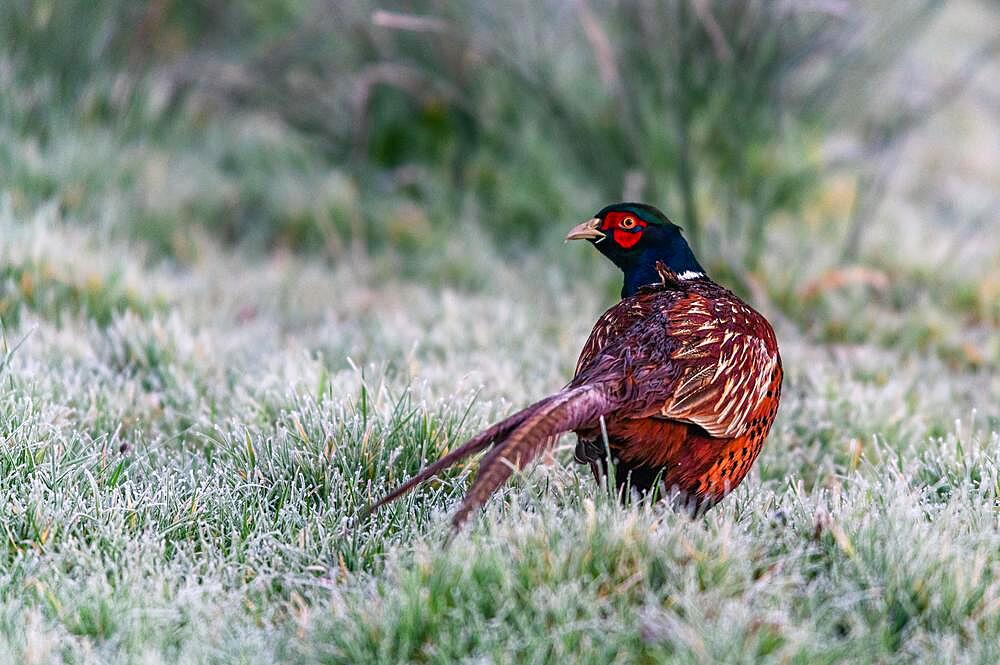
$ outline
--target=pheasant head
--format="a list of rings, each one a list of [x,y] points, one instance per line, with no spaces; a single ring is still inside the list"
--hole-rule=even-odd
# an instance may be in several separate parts
[[[661,211],[650,205],[626,202],[607,206],[589,220],[572,228],[565,240],[581,239],[588,240],[604,255],[623,271],[625,279],[621,297],[633,295],[643,286],[661,282],[661,277],[657,267],[658,263],[684,279],[703,278],[705,273],[682,234],[680,227],[672,223]]]

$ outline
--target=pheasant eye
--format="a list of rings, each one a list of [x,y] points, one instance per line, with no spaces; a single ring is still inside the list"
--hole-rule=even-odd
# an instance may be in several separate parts
[[[636,220],[632,217],[625,217],[620,223],[620,227],[624,229],[633,229],[636,225]]]

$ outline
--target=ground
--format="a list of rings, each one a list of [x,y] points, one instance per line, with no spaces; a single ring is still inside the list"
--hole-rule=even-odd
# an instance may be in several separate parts
[[[466,533],[445,545],[447,515],[464,489],[474,462],[369,520],[355,521],[358,508],[493,419],[562,385],[592,322],[611,299],[602,286],[617,277],[598,261],[587,274],[574,274],[589,248],[554,244],[543,253],[576,255],[562,267],[528,259],[514,267],[489,255],[469,259],[490,270],[481,287],[464,291],[382,277],[385,268],[365,263],[339,265],[282,254],[253,259],[207,241],[191,266],[148,265],[127,246],[56,219],[54,210],[41,209],[29,220],[15,219],[8,204],[0,217],[8,309],[0,391],[0,499],[5,507],[0,648],[3,660],[26,662],[204,662],[553,661],[584,656],[595,662],[756,660],[875,661],[894,655],[943,662],[995,660],[1000,629],[1000,535],[997,510],[1000,379],[991,369],[997,336],[987,323],[952,325],[949,309],[909,288],[899,308],[888,293],[861,289],[850,316],[872,322],[854,343],[816,343],[817,332],[774,311],[787,376],[778,420],[753,474],[722,505],[695,522],[657,506],[618,506],[570,461],[571,435],[563,440],[552,464],[535,466],[492,502]]]

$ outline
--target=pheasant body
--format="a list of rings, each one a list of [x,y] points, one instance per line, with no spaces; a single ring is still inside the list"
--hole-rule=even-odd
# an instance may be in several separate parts
[[[645,493],[656,487],[690,509],[699,510],[717,503],[743,480],[759,453],[777,412],[783,375],[776,337],[767,320],[733,293],[709,279],[675,226],[659,210],[642,204],[626,203],[611,205],[571,231],[567,239],[588,239],[626,274],[621,301],[600,316],[580,354],[573,380],[561,391],[543,399],[491,427],[431,465],[376,503],[370,511],[395,499],[465,457],[488,448],[476,478],[452,520],[456,529],[508,479],[514,470],[532,462],[558,435],[571,431],[577,433],[576,461],[590,465],[598,481],[614,466],[617,486]]]
[[[612,307],[598,320],[580,356],[572,386],[615,366],[623,370],[625,383],[631,391],[625,409],[605,415],[604,433],[598,424],[577,429],[578,442],[575,456],[578,462],[597,465],[606,474],[611,452],[617,483],[646,493],[657,482],[694,508],[714,504],[743,480],[759,453],[776,415],[782,380],[782,368],[773,330],[764,318],[729,291],[706,278],[682,279],[664,270],[662,286],[646,287]]]

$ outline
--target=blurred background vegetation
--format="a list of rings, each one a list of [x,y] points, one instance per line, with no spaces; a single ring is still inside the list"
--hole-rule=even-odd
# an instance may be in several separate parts
[[[892,232],[872,232],[891,215],[896,223],[914,210],[884,210],[887,194],[906,170],[912,137],[942,132],[932,122],[979,81],[998,78],[999,10],[991,2],[926,0],[781,2],[522,0],[500,3],[435,0],[400,2],[161,0],[8,0],[0,6],[0,81],[9,94],[0,95],[0,191],[16,215],[54,204],[63,217],[139,241],[153,260],[194,261],[203,236],[261,251],[300,250],[339,262],[374,257],[392,273],[472,289],[484,282],[479,260],[484,250],[510,260],[558,239],[566,226],[613,200],[640,199],[657,204],[685,228],[696,249],[718,276],[744,292],[755,289],[801,324],[824,320],[821,335],[851,341],[858,304],[879,293],[891,311],[905,309],[910,297],[892,293],[893,270],[911,269],[905,280],[933,288],[920,273],[949,269],[973,237],[998,229],[997,160],[976,156],[979,172],[965,173],[961,193],[938,172],[908,176],[925,221],[959,230],[955,247],[932,266],[919,254],[908,268],[893,255]],[[1000,317],[995,275],[984,293],[981,269],[966,286],[950,283],[937,298],[994,325]],[[995,121],[1000,105],[994,92],[974,96],[975,113]],[[979,126],[983,153],[997,148],[996,132]],[[947,153],[951,139],[936,135],[936,150]],[[769,254],[777,257],[773,270],[761,266]],[[490,245],[470,256],[469,245]]]

